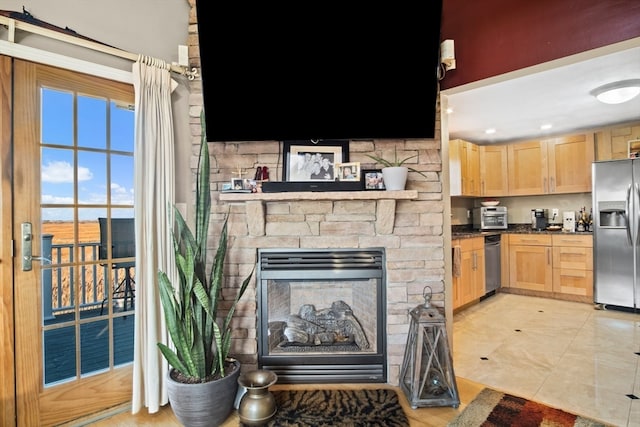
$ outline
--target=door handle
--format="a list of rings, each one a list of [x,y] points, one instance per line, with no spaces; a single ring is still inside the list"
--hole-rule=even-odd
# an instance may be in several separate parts
[[[36,255],[37,256],[32,255],[32,243],[33,239],[32,228],[32,224],[28,222],[23,222],[21,225],[22,251],[22,271],[32,271],[32,261],[51,261],[43,257]]]

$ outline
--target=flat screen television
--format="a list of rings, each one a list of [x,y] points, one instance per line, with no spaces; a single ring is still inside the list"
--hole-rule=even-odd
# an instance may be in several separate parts
[[[370,3],[339,7],[335,4],[315,3],[271,2],[267,4],[225,3],[197,0],[197,11],[202,81],[208,141],[307,140],[339,139],[434,138],[440,42],[441,0],[431,0],[411,6],[381,3],[378,7]]]

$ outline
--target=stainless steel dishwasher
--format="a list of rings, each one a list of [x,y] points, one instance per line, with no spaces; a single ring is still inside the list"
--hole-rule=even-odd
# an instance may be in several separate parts
[[[499,288],[501,283],[501,244],[500,246],[501,235],[497,234],[498,235],[489,235],[485,236],[484,248],[485,260],[485,296],[496,292],[494,291]]]

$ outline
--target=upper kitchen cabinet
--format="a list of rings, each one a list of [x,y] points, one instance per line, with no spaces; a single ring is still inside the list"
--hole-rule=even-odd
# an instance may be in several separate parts
[[[595,132],[596,160],[600,161],[605,160],[624,159],[628,157],[628,140],[640,139],[640,123],[633,123],[625,125],[620,125],[599,130]]]
[[[548,183],[548,168],[546,144],[542,141],[531,141],[527,142],[510,144],[507,147],[508,157],[509,195],[525,195],[542,194],[547,193]]]
[[[559,137],[541,141],[533,141],[508,145],[509,195],[517,195],[553,194],[591,192],[591,164],[594,159],[594,152],[593,133]]]
[[[484,145],[479,147],[480,167],[480,196],[508,196],[508,188],[507,145]]]
[[[459,139],[449,140],[450,181],[450,190],[451,196],[480,196],[480,166],[479,147],[473,143]]]
[[[593,134],[591,133],[556,138],[546,141],[547,146],[549,167],[549,193],[571,193],[590,192],[592,188],[591,165],[594,160],[594,151]]]

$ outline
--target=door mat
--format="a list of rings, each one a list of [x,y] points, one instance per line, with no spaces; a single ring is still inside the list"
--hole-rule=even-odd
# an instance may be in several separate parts
[[[409,427],[409,422],[402,408],[396,390],[386,389],[365,389],[363,390],[285,390],[271,391],[277,403],[277,413],[266,426],[273,427],[321,427],[325,426],[360,427]]]
[[[610,425],[577,415],[536,402],[487,388],[484,388],[472,402],[453,420],[447,425],[451,427],[467,427],[490,426],[509,427],[522,426],[533,427],[542,426],[565,427],[613,427]]]

